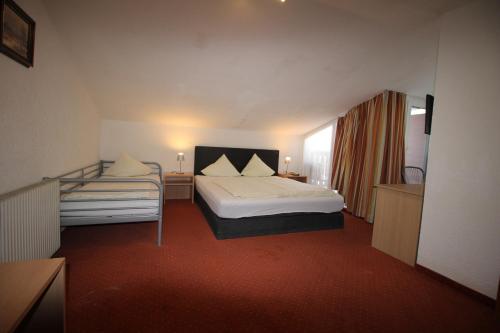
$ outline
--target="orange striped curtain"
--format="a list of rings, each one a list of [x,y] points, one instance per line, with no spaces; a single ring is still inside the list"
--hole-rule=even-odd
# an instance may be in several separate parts
[[[404,164],[404,138],[406,103],[406,94],[390,91],[384,92],[350,110],[344,117],[338,119],[334,149],[334,156],[332,164],[332,187],[338,190],[344,197],[348,211],[368,221],[373,221],[374,205],[374,185],[381,183],[396,184],[402,182],[401,175],[401,169]]]

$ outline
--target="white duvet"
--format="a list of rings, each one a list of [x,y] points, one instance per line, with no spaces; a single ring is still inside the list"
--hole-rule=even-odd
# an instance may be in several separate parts
[[[214,213],[221,218],[236,219],[245,217],[292,213],[329,213],[341,211],[344,206],[343,197],[334,191],[323,192],[327,190],[319,189],[327,196],[317,195],[320,193],[308,193],[302,196],[291,197],[291,192],[284,194],[285,197],[270,197],[264,197],[244,198],[235,196],[215,182],[224,183],[221,177],[213,177],[196,175],[196,190],[209,206]],[[317,191],[317,187],[301,183],[291,180],[281,178],[276,181],[287,184],[292,188],[297,189],[297,187],[310,186],[309,189],[313,188]],[[259,177],[252,180],[257,181],[261,181],[265,179],[275,177]],[[262,192],[262,188],[258,187],[259,190],[254,192]],[[296,190],[291,191],[297,195]],[[249,177],[237,177],[249,179]]]
[[[279,177],[221,177],[213,180],[213,182],[235,197],[242,198],[274,198],[297,197],[333,197],[338,195],[334,191],[325,189],[321,187],[303,183],[297,181]]]
[[[159,195],[158,188],[154,183],[148,182],[131,182],[126,183],[114,182],[101,183],[95,182],[97,183],[89,183],[78,189],[81,190],[123,190],[125,191],[131,189],[144,189],[147,191],[129,192],[74,192],[63,196],[63,200],[88,200],[111,199],[158,199]],[[158,175],[146,175],[148,176],[124,177],[122,178],[141,179],[147,179],[154,180],[160,183],[160,179]],[[118,178],[116,177],[107,177],[105,176],[101,179],[107,179]]]

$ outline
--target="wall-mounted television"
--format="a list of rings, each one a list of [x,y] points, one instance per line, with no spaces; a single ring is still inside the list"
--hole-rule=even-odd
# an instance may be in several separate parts
[[[431,133],[432,117],[433,113],[434,97],[431,95],[427,94],[426,97],[426,104],[425,123],[425,134],[430,135]]]

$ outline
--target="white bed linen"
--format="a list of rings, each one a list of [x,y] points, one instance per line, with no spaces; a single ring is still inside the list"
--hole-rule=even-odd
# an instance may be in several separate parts
[[[153,215],[158,213],[158,199],[154,200],[149,200],[105,201],[79,202],[78,201],[72,202],[61,202],[61,217],[81,217],[104,216],[115,216],[148,215]]]
[[[219,177],[214,179],[213,182],[221,187],[235,197],[244,198],[268,198],[291,197],[332,197],[336,195],[335,191],[328,190],[319,186],[315,186],[289,179],[278,177]]]
[[[85,190],[130,189],[151,189],[151,191],[137,192],[77,192],[64,195],[60,198],[66,201],[61,201],[61,217],[82,217],[105,216],[144,216],[153,215],[158,213],[159,197],[159,191],[152,191],[157,188],[155,184],[149,183],[138,182],[136,183],[90,183],[80,188]],[[155,180],[161,183],[158,175],[147,175],[149,176],[125,177],[122,178],[150,179]],[[105,177],[101,178],[111,179],[115,177]],[[93,200],[91,201],[81,201],[83,200]],[[107,201],[98,201],[103,199]]]
[[[90,200],[107,199],[157,199],[159,195],[159,192],[154,190],[158,187],[150,182],[132,182],[128,183],[120,182],[115,183],[111,182],[101,183],[95,182],[93,183],[89,183],[83,186],[80,190],[116,190],[139,189],[145,189],[148,191],[140,192],[76,192],[68,194],[62,196],[62,199],[67,200],[85,200],[92,199]],[[125,177],[113,177],[107,176],[99,177],[102,179],[125,178],[130,179],[147,179],[154,180],[161,184],[159,175],[149,175],[145,176]]]
[[[220,177],[210,177],[197,175],[195,183],[197,190],[210,207],[215,214],[222,218],[238,218],[256,216],[271,215],[287,213],[312,212],[329,213],[341,211],[344,206],[343,197],[338,194],[322,197],[286,197],[264,198],[242,198],[234,196],[216,183]],[[286,181],[290,180],[278,177],[273,177]]]

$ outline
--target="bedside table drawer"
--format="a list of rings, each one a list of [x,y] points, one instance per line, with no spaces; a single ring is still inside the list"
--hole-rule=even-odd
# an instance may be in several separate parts
[[[184,183],[184,184],[188,183],[188,184],[192,183],[192,177],[188,176],[183,176],[169,177],[167,176],[164,181],[165,181],[166,184],[173,184]]]
[[[185,184],[180,185],[170,186],[167,184],[165,184],[164,196],[165,200],[178,199],[190,199],[192,196],[192,186],[190,185],[183,185]]]
[[[296,175],[286,174],[278,174],[279,177],[285,178],[301,182],[306,183],[307,183],[307,176]]]

